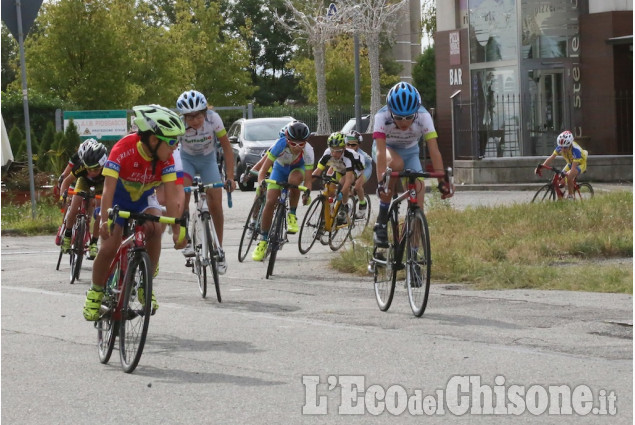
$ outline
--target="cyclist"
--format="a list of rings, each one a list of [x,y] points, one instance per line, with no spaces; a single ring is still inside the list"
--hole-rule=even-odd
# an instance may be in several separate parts
[[[284,137],[282,137],[272,146],[259,170],[258,185],[262,185],[269,168],[273,166],[270,178],[277,181],[298,185],[304,181],[307,188],[311,190],[311,172],[313,168],[314,157],[313,148],[307,141],[310,136],[310,131],[307,125],[300,121],[294,121],[287,126]],[[261,219],[261,233],[262,239],[256,247],[252,255],[253,261],[263,261],[268,245],[268,235],[272,220],[274,208],[280,193],[280,186],[275,184],[269,184],[267,190],[267,196]],[[288,234],[298,233],[298,228],[296,214],[300,194],[298,189],[291,189],[289,195],[289,202],[290,208],[287,216]],[[304,206],[310,201],[310,197],[305,193],[302,197]]]
[[[155,188],[162,183],[165,187],[167,215],[177,217],[178,212],[175,165],[171,154],[177,145],[177,137],[185,133],[185,128],[179,116],[170,110],[158,105],[133,106],[135,124],[138,128],[138,132],[124,137],[113,146],[103,170],[105,178],[102,199],[100,237],[101,235],[101,248],[93,266],[92,285],[87,295],[83,311],[85,320],[94,321],[99,320],[99,310],[110,264],[115,256],[123,234],[123,219],[117,219],[111,234],[108,224],[108,209],[117,204],[122,210],[152,214],[158,216],[162,214],[160,206],[156,198]],[[150,222],[145,224],[146,247],[153,266],[157,265],[160,257],[162,229],[159,223]],[[179,231],[179,224],[172,225],[174,246],[178,250],[185,245],[185,241],[178,243]],[[153,312],[158,309],[158,304],[153,290],[152,298]]]
[[[60,189],[61,193],[67,193],[69,187],[74,186],[74,192],[88,192],[91,187],[95,187],[95,194],[101,194],[103,187],[104,177],[102,174],[102,169],[106,161],[108,152],[106,146],[96,140],[91,138],[83,142],[78,149],[78,161],[74,162],[68,175],[63,181]],[[62,241],[61,248],[65,253],[69,252],[71,243],[72,229],[75,223],[78,211],[83,200],[81,196],[75,194],[70,202],[70,206],[67,210],[65,218],[66,228]],[[97,256],[98,250],[97,245],[99,233],[99,216],[95,215],[92,232],[92,236],[89,245],[89,254],[87,258],[92,260]],[[95,209],[96,203],[94,199],[90,204],[87,211],[89,217]],[[97,207],[96,214],[99,214]],[[60,196],[60,201],[64,198]]]
[[[363,185],[369,180],[372,174],[373,162],[372,157],[359,147],[363,139],[362,135],[353,129],[346,137],[347,138],[346,147],[358,153],[364,163],[363,173],[359,175],[354,184],[354,190],[359,200],[359,207],[355,217],[359,219],[366,217],[366,212],[367,206],[364,189]]]
[[[225,160],[227,176],[234,176],[234,158],[233,151],[221,118],[217,113],[209,109],[205,96],[200,92],[193,90],[182,92],[176,103],[178,111],[182,114],[186,129],[185,134],[178,139],[181,146],[181,158],[184,175],[184,186],[191,186],[193,178],[199,173],[203,184],[222,182],[217,159],[219,154],[216,143],[216,137],[219,141]],[[222,204],[222,188],[209,188],[205,191],[208,205],[221,247],[223,242],[223,230],[224,220]],[[219,260],[217,269],[220,275],[226,272],[226,261],[224,257]],[[187,257],[194,256],[194,251],[189,240],[188,245],[183,253]],[[233,191],[236,183],[228,177],[225,183],[229,192]],[[188,208],[191,194],[187,193],[184,200],[185,214],[189,215]]]
[[[374,231],[374,243],[379,247],[388,247],[387,228],[388,210],[396,179],[390,180],[390,186],[386,192],[381,184],[387,166],[394,171],[401,171],[408,169],[418,172],[424,172],[419,157],[419,146],[418,141],[421,136],[425,137],[434,170],[438,172],[443,172],[443,159],[438,147],[437,134],[430,114],[421,104],[421,96],[414,86],[406,82],[400,82],[391,88],[386,97],[387,105],[383,107],[375,114],[374,121],[373,135],[374,141],[372,151],[373,158],[376,164],[376,173],[379,184],[377,189],[380,200],[379,212]],[[453,196],[454,188],[442,179],[438,179],[438,187],[442,194],[442,200]],[[425,184],[421,178],[416,187],[419,206],[423,207]]]
[[[317,168],[313,171],[312,176],[316,177],[321,175],[326,168],[328,176],[335,173],[335,178],[341,186],[340,192],[338,195],[338,200],[342,201],[341,206],[338,212],[337,221],[338,225],[346,223],[346,215],[348,212],[348,205],[349,191],[354,181],[363,168],[363,164],[359,155],[354,150],[346,148],[346,136],[340,132],[334,132],[327,139],[327,148],[320,159],[317,163]]]
[[[567,130],[558,135],[556,142],[556,147],[551,155],[539,166],[535,169],[535,173],[540,176],[543,174],[541,170],[543,166],[549,166],[554,159],[558,156],[562,156],[566,160],[566,165],[563,170],[566,174],[566,183],[568,187],[567,200],[574,200],[575,184],[576,177],[585,172],[587,167],[587,162],[588,152],[575,142],[573,134]]]

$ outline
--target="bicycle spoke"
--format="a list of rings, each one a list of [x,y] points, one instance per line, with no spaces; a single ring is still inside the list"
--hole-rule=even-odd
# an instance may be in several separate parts
[[[387,249],[375,247],[373,253],[374,271],[374,286],[377,303],[381,311],[388,311],[393,299],[396,281],[395,254],[397,238],[396,229],[396,225],[391,218],[387,225],[389,246]],[[388,216],[393,217],[392,213]]]
[[[324,234],[322,223],[323,222],[322,217],[324,205],[324,199],[319,195],[310,205],[303,219],[298,238],[298,245],[300,253],[305,254],[309,252],[316,240],[321,238]]]
[[[408,232],[408,237],[406,245],[406,281],[411,308],[415,316],[420,317],[424,312],[427,305],[429,292],[431,263],[430,258],[430,245],[427,222],[425,217],[422,211],[418,209],[409,217]]]

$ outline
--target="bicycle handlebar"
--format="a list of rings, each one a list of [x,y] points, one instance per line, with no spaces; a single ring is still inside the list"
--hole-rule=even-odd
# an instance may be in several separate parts
[[[219,182],[214,183],[210,183],[204,185],[200,183],[196,185],[184,187],[184,192],[189,193],[198,190],[199,193],[204,191],[205,189],[212,188],[225,188],[227,192],[227,197],[228,207],[231,208],[233,207],[232,195],[225,183]]]
[[[551,171],[557,174],[563,175],[565,174],[564,171],[548,165],[543,165],[541,162],[537,167],[538,169],[542,169],[543,168]]]
[[[66,193],[68,195],[77,195],[82,197],[86,199],[89,199],[94,198],[98,200],[102,198],[102,196],[97,194],[94,194],[94,192],[77,191],[70,189],[68,189]]]
[[[116,206],[108,209],[108,226],[111,232],[114,226],[114,222],[117,217],[120,217],[126,219],[132,219],[137,220],[141,224],[147,221],[163,223],[164,224],[180,224],[180,229],[178,241],[179,243],[183,241],[186,235],[186,230],[187,224],[185,219],[181,218],[161,216],[157,216],[145,213],[139,213],[121,210]]]
[[[306,192],[310,190],[306,187],[301,185],[294,185],[287,182],[282,182],[271,179],[265,179],[264,181],[270,184],[276,184],[283,187],[292,189],[296,188],[304,192]]]
[[[420,178],[418,177],[427,178],[441,178],[448,182],[452,183],[453,175],[453,171],[451,167],[447,167],[443,172],[434,171],[430,172],[425,171],[421,172],[417,172],[408,169],[400,171],[394,171],[390,168],[386,168],[383,178],[380,183],[384,183],[385,188],[384,191],[386,192],[388,188],[388,184],[391,178]]]

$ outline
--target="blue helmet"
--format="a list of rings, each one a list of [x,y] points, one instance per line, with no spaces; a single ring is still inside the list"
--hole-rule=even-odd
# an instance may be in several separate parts
[[[421,98],[419,93],[415,87],[406,82],[400,82],[391,88],[387,95],[386,100],[387,105],[391,113],[395,115],[404,116],[415,114],[418,110],[421,104]]]

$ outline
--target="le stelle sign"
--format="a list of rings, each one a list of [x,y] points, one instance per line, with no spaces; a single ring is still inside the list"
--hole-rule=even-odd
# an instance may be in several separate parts
[[[127,118],[127,110],[96,110],[92,111],[64,111],[63,116],[65,131],[71,119],[72,119],[82,140],[89,138],[95,138],[101,141],[117,141],[128,133]]]

